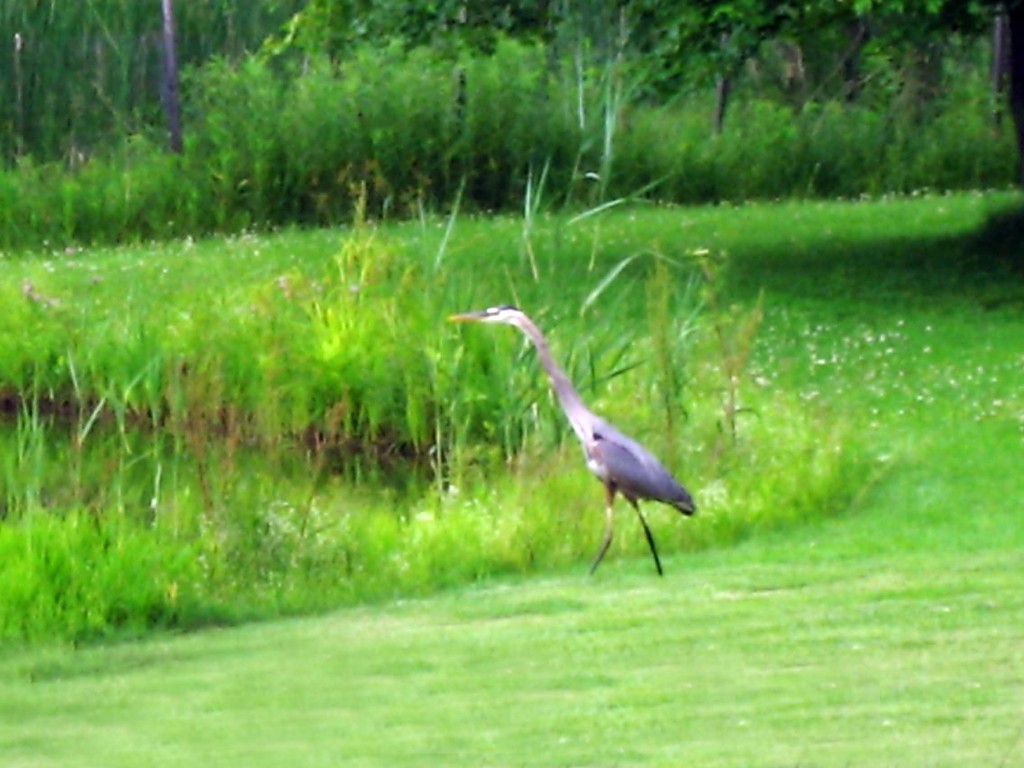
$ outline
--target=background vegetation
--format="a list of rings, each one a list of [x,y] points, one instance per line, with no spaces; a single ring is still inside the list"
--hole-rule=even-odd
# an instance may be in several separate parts
[[[70,4],[5,0],[0,3],[0,36],[5,51],[0,58],[0,152],[8,169],[28,160],[43,162],[60,159],[74,168],[124,142],[127,136],[142,134],[158,135],[162,120],[163,45],[159,4],[136,3],[131,0],[99,0]],[[178,60],[188,69],[215,59],[238,62],[259,47],[265,37],[305,4],[296,0],[205,0],[201,2],[180,2],[175,6]]]
[[[0,16],[6,40],[20,40],[1,66],[9,68],[0,118],[0,248],[19,250],[260,229],[294,223],[322,225],[351,222],[359,198],[374,219],[450,210],[513,211],[588,207],[635,197],[689,203],[1003,187],[1015,180],[1014,131],[990,78],[991,46],[976,24],[955,34],[872,9],[851,29],[842,18],[803,27],[765,21],[753,39],[720,45],[700,18],[654,19],[641,3],[615,14],[597,4],[578,14],[522,16],[510,6],[503,18],[447,19],[447,4],[434,16],[332,2],[244,4],[224,0],[178,7],[182,54],[185,145],[182,154],[166,153],[159,70],[160,20],[156,9],[125,11],[120,2],[85,4],[73,11],[46,4],[11,3]],[[693,47],[665,48],[650,31],[670,22]]]

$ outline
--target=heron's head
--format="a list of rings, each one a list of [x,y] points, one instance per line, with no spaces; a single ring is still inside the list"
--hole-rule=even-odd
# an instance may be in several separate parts
[[[501,305],[482,310],[451,315],[448,319],[454,322],[479,322],[505,324],[520,327],[525,314],[519,308],[509,305]]]

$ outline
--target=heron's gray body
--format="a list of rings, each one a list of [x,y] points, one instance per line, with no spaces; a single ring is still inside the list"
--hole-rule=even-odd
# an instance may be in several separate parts
[[[637,503],[639,499],[655,500],[672,506],[688,516],[696,513],[692,496],[647,449],[586,408],[564,371],[555,363],[543,334],[527,315],[517,308],[506,305],[475,312],[455,315],[451,319],[459,321],[473,321],[508,324],[519,328],[535,346],[538,356],[550,379],[554,391],[565,414],[582,445],[587,465],[591,472],[601,480],[606,490],[606,532],[600,549],[591,567],[591,573],[595,570],[611,543],[613,532],[613,518],[612,507],[616,493],[621,493],[636,511],[641,522],[659,574],[662,570],[653,536]]]
[[[665,503],[688,515],[695,513],[695,505],[690,494],[660,462],[648,450],[601,418],[595,415],[590,443],[585,450],[588,467],[601,481],[614,485],[616,490],[629,500],[648,499]]]

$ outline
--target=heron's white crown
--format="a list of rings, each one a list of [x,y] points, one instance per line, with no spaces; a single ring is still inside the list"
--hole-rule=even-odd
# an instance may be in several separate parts
[[[515,324],[523,317],[524,313],[516,307],[511,305],[498,305],[500,306],[490,307],[483,311],[481,319],[485,322]]]
[[[511,305],[498,305],[482,310],[466,313],[457,314],[450,317],[452,321],[494,323],[512,325],[520,327],[525,315],[520,309]]]

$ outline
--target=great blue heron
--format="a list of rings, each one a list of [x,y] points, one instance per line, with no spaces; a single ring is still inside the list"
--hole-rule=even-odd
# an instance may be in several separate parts
[[[532,320],[517,307],[505,305],[472,312],[453,315],[448,319],[459,322],[478,322],[506,324],[519,328],[533,344],[561,406],[583,448],[588,468],[602,481],[606,492],[606,532],[590,569],[591,574],[595,571],[610,546],[613,536],[613,504],[616,493],[621,493],[638,514],[659,575],[663,572],[653,535],[637,503],[637,499],[654,500],[673,506],[685,515],[693,515],[696,507],[690,494],[646,448],[622,433],[587,408],[565,373],[553,360],[545,337]]]

